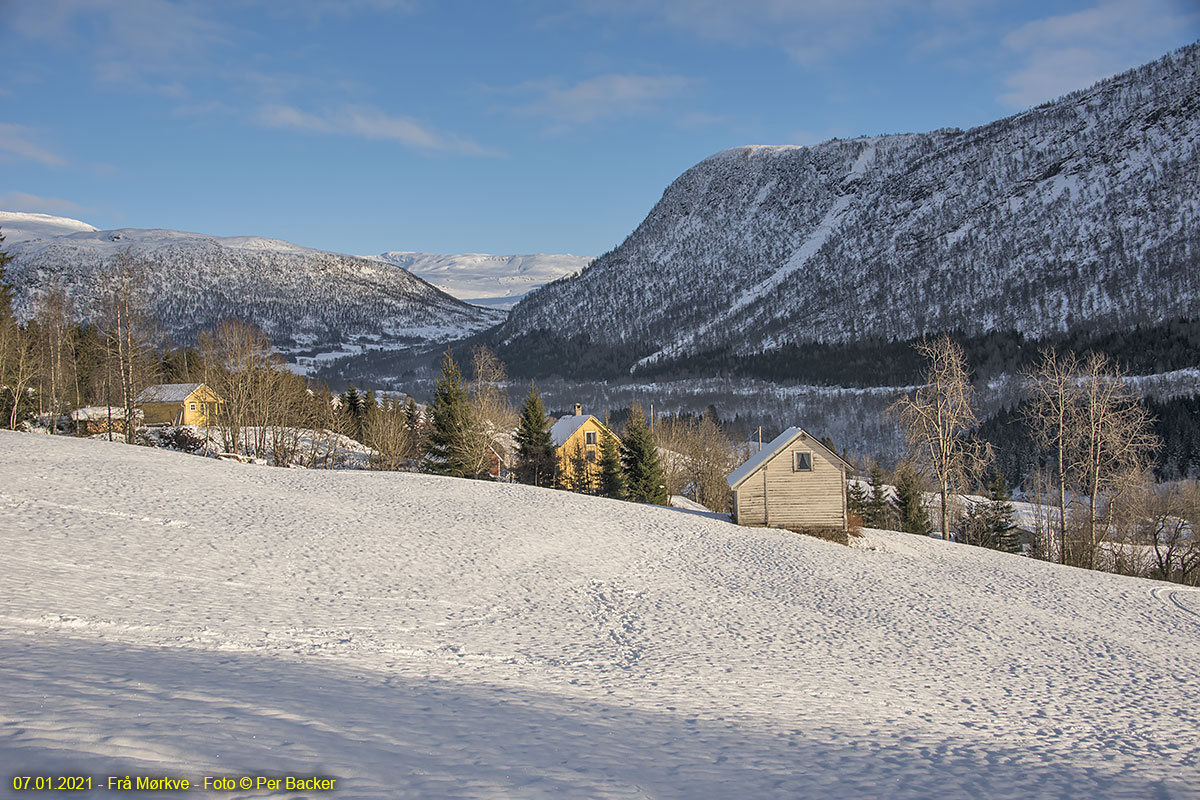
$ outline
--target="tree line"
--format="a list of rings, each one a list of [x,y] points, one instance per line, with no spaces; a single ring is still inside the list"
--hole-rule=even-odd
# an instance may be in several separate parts
[[[1162,443],[1155,433],[1153,417],[1116,364],[1104,354],[1093,352],[1082,358],[1047,348],[1023,377],[1029,398],[1020,420],[1039,461],[1024,493],[1035,511],[1028,523],[1032,555],[1061,563],[1194,584],[1200,581],[1200,485],[1193,479],[1157,484],[1152,468]],[[916,346],[926,365],[922,386],[896,400],[889,410],[905,436],[906,454],[894,473],[894,492],[887,493],[881,469],[873,467],[870,493],[861,485],[850,487],[849,504],[866,524],[894,526],[916,533],[940,532],[941,537],[1015,551],[1014,524],[1008,489],[991,444],[979,436],[973,389],[963,349],[946,335]],[[911,499],[914,492],[932,492],[935,502],[926,505]],[[930,504],[937,514],[933,522],[923,512]]]

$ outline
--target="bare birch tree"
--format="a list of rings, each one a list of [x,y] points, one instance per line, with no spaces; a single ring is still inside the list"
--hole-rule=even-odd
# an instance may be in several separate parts
[[[713,417],[707,414],[698,421],[674,415],[659,418],[653,432],[655,445],[660,451],[660,460],[668,493],[688,496],[710,509],[724,511],[730,506],[732,493],[726,480],[727,474],[746,458],[748,454],[739,450],[724,432]]]
[[[156,360],[153,356],[156,328],[147,306],[147,275],[145,265],[135,259],[129,249],[118,252],[116,261],[99,274],[100,289],[97,296],[98,319],[105,350],[106,368],[115,373],[124,412],[123,419],[126,443],[134,443],[137,424],[136,396],[141,389],[153,382]]]
[[[1194,480],[1186,480],[1171,484],[1148,487],[1136,507],[1138,511],[1138,543],[1153,553],[1153,564],[1149,576],[1178,583],[1196,585],[1200,580],[1200,483]]]
[[[473,380],[470,389],[470,420],[462,432],[462,444],[470,475],[486,476],[491,468],[494,456],[493,447],[497,437],[511,432],[517,427],[518,415],[508,398],[504,387],[507,379],[504,365],[489,348],[479,346],[472,350]]]
[[[273,372],[276,359],[272,354],[270,340],[255,326],[236,320],[226,320],[219,324],[215,331],[202,333],[197,342],[202,355],[204,381],[221,400],[214,409],[213,417],[222,440],[222,446],[227,452],[238,453],[244,449],[246,454],[258,457],[265,455],[266,429],[270,421],[267,409],[274,400],[271,396]]]
[[[502,433],[514,430],[517,426],[519,416],[509,399],[505,388],[507,377],[505,366],[489,348],[480,346],[473,349],[472,356],[473,382],[471,388],[471,400],[482,422],[495,433]]]
[[[973,406],[973,392],[962,347],[944,335],[931,342],[923,341],[915,348],[928,362],[924,384],[911,396],[904,394],[889,407],[889,411],[898,421],[904,433],[910,458],[923,469],[936,484],[940,500],[940,516],[942,539],[950,538],[950,500],[977,477],[990,459],[990,447],[970,439],[969,434],[979,424]]]
[[[1089,567],[1094,568],[1102,529],[1098,522],[1101,498],[1105,495],[1111,496],[1136,484],[1142,472],[1148,467],[1151,454],[1157,449],[1159,442],[1152,430],[1152,418],[1139,401],[1137,393],[1124,381],[1121,372],[1105,354],[1092,354],[1085,364],[1081,375],[1078,407],[1074,426],[1074,444],[1068,469],[1076,476],[1081,490],[1088,499]]]
[[[395,397],[387,397],[377,407],[368,409],[365,427],[366,442],[372,449],[370,463],[371,469],[386,470],[397,470],[405,468],[411,464],[416,454],[403,405]]]
[[[1044,349],[1034,370],[1026,376],[1026,385],[1032,400],[1027,417],[1037,445],[1050,456],[1054,469],[1052,479],[1056,481],[1057,520],[1053,527],[1056,532],[1059,563],[1066,563],[1068,469],[1070,461],[1070,451],[1074,446],[1076,423],[1080,399],[1080,384],[1079,363],[1072,352],[1059,356],[1053,349]]]
[[[63,412],[69,388],[75,384],[74,375],[75,368],[74,351],[72,345],[72,320],[70,299],[62,283],[54,283],[42,294],[35,306],[35,316],[37,323],[41,389],[39,395],[44,401],[44,409],[50,417],[49,433],[56,433],[56,418]]]
[[[13,317],[0,320],[0,391],[8,395],[12,404],[7,422],[10,429],[14,431],[21,416],[22,403],[27,403],[30,390],[38,375],[38,360],[35,345],[28,333],[19,326]]]

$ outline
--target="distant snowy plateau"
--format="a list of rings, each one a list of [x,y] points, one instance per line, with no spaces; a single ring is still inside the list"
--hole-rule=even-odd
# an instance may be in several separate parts
[[[306,248],[279,240],[257,237],[220,237],[169,230],[125,229],[102,231],[80,221],[39,214],[0,211],[0,232],[7,238],[1,247],[15,258],[7,270],[16,290],[14,305],[19,315],[30,316],[37,296],[52,284],[61,283],[71,293],[77,317],[89,318],[100,273],[127,253],[134,263],[145,266],[151,310],[166,333],[178,343],[192,343],[198,333],[224,319],[235,318],[258,324],[284,353],[311,355],[454,340],[497,324],[505,313],[462,302],[391,263]]]
[[[1168,584],[1081,570],[905,534],[871,531],[856,549],[782,531],[738,527],[710,515],[527,487],[403,473],[283,470],[104,442],[0,432],[0,775],[12,775],[150,776],[333,776],[336,798],[680,798],[806,798],[1200,798],[1200,592]],[[199,797],[285,797],[295,793],[191,793]],[[71,797],[110,798],[113,792],[91,790]]]
[[[472,254],[447,255],[398,251],[392,251],[367,257],[400,266],[447,293],[470,303],[491,308],[509,309],[532,291],[550,282],[578,274],[594,259],[566,254],[504,255]]]

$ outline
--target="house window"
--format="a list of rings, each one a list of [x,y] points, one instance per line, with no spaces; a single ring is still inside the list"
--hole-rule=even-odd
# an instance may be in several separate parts
[[[194,403],[190,403],[189,406],[189,410],[191,411],[195,411],[196,409],[196,404]]]
[[[794,451],[793,456],[794,461],[793,470],[797,472],[804,471],[813,471],[812,451]]]
[[[586,457],[588,462],[594,463],[596,460],[596,452],[593,450],[587,452]]]
[[[585,434],[585,442],[587,446],[595,446],[597,443],[597,439],[598,433],[595,431],[586,431]]]

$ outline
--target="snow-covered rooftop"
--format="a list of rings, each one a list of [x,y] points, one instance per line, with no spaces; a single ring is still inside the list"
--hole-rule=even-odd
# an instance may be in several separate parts
[[[125,407],[89,406],[76,409],[70,412],[70,418],[74,421],[93,421],[106,420],[110,418],[123,420],[125,415]]]
[[[575,432],[579,430],[592,416],[587,414],[564,416],[557,420],[550,430],[551,437],[555,447],[562,447]]]
[[[170,403],[183,402],[203,384],[197,383],[174,383],[172,384],[160,384],[149,386],[142,390],[134,400],[139,403],[156,402]]]
[[[830,451],[822,445],[803,429],[797,426],[793,426],[786,429],[774,439],[765,445],[745,462],[727,476],[729,487],[735,487],[769,460],[788,446],[794,440],[801,435],[807,437],[808,443],[835,459],[837,463],[846,464],[843,459]]]

